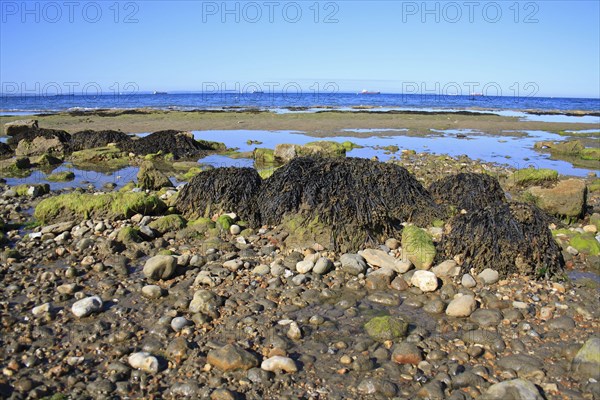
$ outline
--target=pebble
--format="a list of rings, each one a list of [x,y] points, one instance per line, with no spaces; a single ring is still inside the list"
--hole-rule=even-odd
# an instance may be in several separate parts
[[[189,324],[189,321],[184,317],[176,317],[171,320],[170,327],[176,332],[180,332],[183,328]]]
[[[416,365],[423,360],[422,353],[421,349],[413,343],[405,342],[400,342],[394,347],[391,358],[395,362],[401,364],[409,364]]]
[[[238,225],[234,224],[230,226],[229,230],[232,235],[238,235],[241,231],[241,227]]]
[[[342,270],[348,274],[356,276],[366,271],[367,267],[365,259],[361,256],[357,254],[346,253],[341,256],[340,259]]]
[[[469,274],[464,274],[462,277],[461,281],[461,285],[467,288],[472,288],[476,286],[477,284],[474,278]]]
[[[261,369],[272,372],[283,371],[288,373],[292,373],[297,372],[298,369],[296,363],[291,358],[282,356],[274,356],[264,360],[261,364]]]
[[[485,284],[493,284],[499,281],[499,274],[497,271],[490,268],[485,268],[479,275],[478,273],[478,278],[479,278],[485,282]]]
[[[148,298],[153,299],[157,299],[161,297],[162,295],[162,289],[160,286],[156,285],[146,285],[141,288],[142,295]]]
[[[320,257],[315,264],[312,270],[312,272],[316,274],[323,275],[329,272],[333,267],[333,262],[329,259],[325,257]]]
[[[438,277],[450,277],[459,276],[461,269],[454,260],[447,260],[435,266],[430,270]]]
[[[100,311],[103,305],[102,299],[98,296],[91,296],[93,297],[88,297],[75,302],[72,306],[72,312],[76,317],[80,318],[88,316],[95,312]]]
[[[502,322],[503,316],[501,312],[497,310],[487,309],[477,309],[470,315],[470,319],[481,327],[496,327]]]
[[[158,359],[147,352],[137,352],[131,354],[128,358],[128,362],[131,367],[137,369],[153,374],[157,373],[159,369],[159,364]]]
[[[373,249],[367,249],[359,252],[359,254],[371,265],[382,268],[386,268],[394,271],[398,273],[405,273],[410,269],[411,265],[409,262],[403,261],[392,256],[381,250]]]
[[[470,316],[477,307],[477,303],[475,299],[472,295],[463,295],[453,299],[448,305],[446,309],[446,315],[454,317],[466,317]]]
[[[45,314],[49,312],[51,308],[51,304],[49,303],[46,303],[42,304],[33,308],[32,309],[31,311],[33,315],[37,317]]]
[[[300,340],[302,337],[302,333],[300,328],[297,323],[294,321],[289,324],[289,327],[287,333],[287,337],[293,340]]]
[[[244,370],[246,371],[258,365],[258,360],[253,354],[235,345],[229,344],[220,348],[209,351],[207,357],[207,362],[223,372],[238,370]]]
[[[156,255],[156,256],[149,258],[146,262],[143,268],[143,273],[145,277],[152,280],[169,279],[174,273],[176,268],[177,262],[176,258],[170,255]]]
[[[304,260],[299,262],[296,264],[296,271],[301,274],[305,274],[309,272],[313,269],[314,265],[313,261],[308,260]]]
[[[484,395],[487,400],[505,400],[509,398],[513,400],[543,400],[543,398],[536,386],[532,383],[524,379],[513,379],[494,384],[488,388]]]
[[[433,272],[424,270],[416,270],[412,276],[411,280],[411,284],[417,287],[424,292],[430,292],[435,291],[438,287],[438,280],[436,276]]]

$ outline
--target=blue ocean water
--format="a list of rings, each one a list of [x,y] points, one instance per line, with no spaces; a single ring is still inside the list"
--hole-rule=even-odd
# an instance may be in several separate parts
[[[501,96],[475,96],[420,94],[384,94],[329,93],[241,93],[224,92],[220,93],[107,94],[95,96],[71,95],[33,95],[29,96],[15,95],[0,95],[0,114],[19,113],[39,113],[83,109],[120,109],[143,108],[190,110],[200,109],[253,108],[289,111],[288,108],[316,108],[308,111],[316,111],[322,108],[351,109],[355,107],[374,107],[374,111],[385,111],[391,109],[450,109],[454,110],[473,109],[496,110],[547,110],[581,110],[590,113],[600,113],[600,99],[580,98],[521,97]]]

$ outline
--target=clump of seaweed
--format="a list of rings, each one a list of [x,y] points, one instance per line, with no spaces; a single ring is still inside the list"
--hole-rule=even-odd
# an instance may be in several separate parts
[[[78,131],[71,136],[71,144],[70,146],[72,151],[77,151],[94,148],[104,147],[111,143],[119,143],[129,141],[131,140],[130,136],[125,133],[119,131],[107,130],[98,131],[90,130]]]
[[[12,156],[13,152],[13,151],[10,147],[10,146],[5,143],[0,142],[0,157],[8,157]]]
[[[494,268],[503,276],[514,273],[537,278],[554,276],[561,271],[564,264],[560,248],[554,240],[548,227],[549,217],[535,206],[522,203],[506,203],[493,205],[465,214],[459,214],[449,221],[438,247],[438,259],[443,260],[459,255],[463,258],[462,271],[466,273],[473,269],[477,273],[488,267]]]
[[[29,129],[21,131],[15,135],[8,138],[7,142],[12,148],[16,148],[21,140],[34,141],[32,140],[38,137],[43,137],[49,139],[57,138],[61,143],[68,143],[71,139],[71,135],[65,131],[52,129],[38,128],[33,127]]]
[[[176,206],[189,220],[201,217],[210,217],[215,214],[234,211],[244,220],[255,226],[260,224],[260,216],[256,202],[256,198],[261,187],[262,181],[256,170],[249,168],[242,168],[229,167],[225,168],[218,168],[202,172],[191,179],[189,183],[182,189],[177,198]]]
[[[145,137],[134,140],[123,142],[120,145],[121,150],[128,151],[138,155],[143,155],[154,154],[161,152],[164,154],[172,153],[175,159],[199,156],[202,152],[215,150],[205,142],[199,142],[194,139],[191,133],[173,130],[157,131]]]
[[[456,208],[458,210],[464,209],[468,211],[474,211],[488,206],[506,202],[506,197],[497,179],[489,175],[473,173],[461,173],[448,176],[432,183],[429,187],[429,191],[437,203]]]
[[[372,243],[401,232],[403,222],[410,222],[427,227],[434,219],[443,218],[444,214],[424,187],[405,169],[396,165],[355,158],[345,159],[300,157],[294,159],[274,172],[272,176],[265,180],[257,202],[263,224],[276,225],[293,220],[292,228],[301,232],[308,227],[317,231],[321,234],[330,232],[330,243],[335,249],[343,251],[355,251],[367,243]]]

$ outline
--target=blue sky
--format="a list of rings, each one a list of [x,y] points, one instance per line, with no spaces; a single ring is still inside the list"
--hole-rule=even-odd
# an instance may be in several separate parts
[[[305,89],[323,90],[325,83],[332,82],[338,90],[353,92],[364,88],[386,92],[430,92],[437,93],[497,91],[504,95],[524,95],[582,97],[600,97],[600,1],[476,2],[470,7],[467,2],[359,1],[316,2],[312,1],[258,1],[254,2],[148,1],[119,2],[109,1],[75,1],[71,7],[62,2],[26,2],[1,0],[0,5],[0,80],[4,92],[14,90],[15,84],[29,90],[54,90],[57,85],[63,92],[100,89],[104,92],[134,90],[197,91],[225,83],[228,90],[256,81],[265,92],[270,84],[277,89],[296,84]]]

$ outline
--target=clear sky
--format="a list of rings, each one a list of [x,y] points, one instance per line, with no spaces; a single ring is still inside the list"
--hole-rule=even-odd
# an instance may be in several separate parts
[[[332,81],[339,90],[352,92],[364,88],[386,92],[414,91],[417,86],[421,92],[459,91],[463,94],[494,86],[504,95],[529,95],[534,90],[538,96],[600,97],[600,1],[541,1],[531,2],[497,1],[416,2],[410,1],[258,1],[254,2],[188,1],[82,1],[28,2],[0,0],[0,81],[4,92],[13,90],[15,84],[30,90],[52,90],[53,84],[65,92],[98,86],[104,91],[197,91],[225,83],[228,90],[256,81],[265,92],[268,84],[278,88],[297,83],[303,87],[315,85],[319,88]]]

